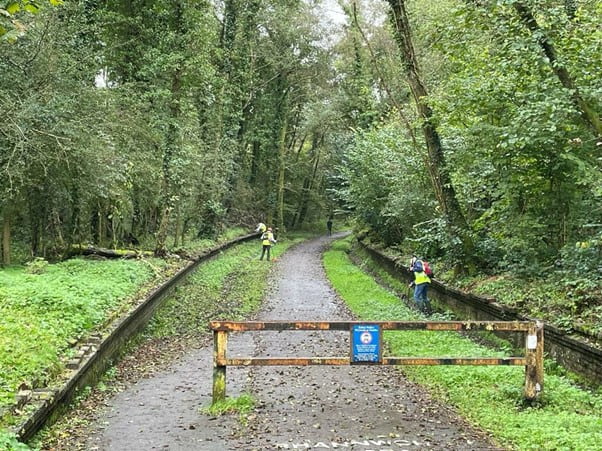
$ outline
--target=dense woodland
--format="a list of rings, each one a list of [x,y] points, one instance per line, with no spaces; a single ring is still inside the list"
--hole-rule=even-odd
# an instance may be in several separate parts
[[[406,252],[418,252],[456,267],[457,274],[481,269],[493,273],[508,271],[533,277],[556,269],[599,281],[602,258],[602,73],[602,3],[595,0],[437,0],[339,1],[337,11],[317,0],[179,0],[34,2],[25,0],[0,2],[0,105],[4,119],[0,123],[0,197],[3,264],[39,257],[59,258],[74,244],[119,246],[143,243],[160,255],[194,237],[211,236],[231,224],[253,225],[258,219],[285,230],[325,223],[329,216],[352,218],[376,240]]]

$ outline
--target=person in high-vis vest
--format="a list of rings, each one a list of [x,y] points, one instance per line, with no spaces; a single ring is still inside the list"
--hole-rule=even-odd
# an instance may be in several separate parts
[[[430,314],[431,310],[430,302],[427,295],[428,287],[431,282],[430,277],[425,273],[422,261],[414,256],[410,263],[410,271],[412,271],[414,275],[414,301],[416,302],[417,306],[423,313]]]
[[[270,254],[271,246],[276,243],[272,230],[272,228],[267,228],[267,230],[263,233],[261,237],[262,243],[262,251],[261,255],[260,260],[263,260],[264,255],[265,255],[267,251],[267,261],[271,261]]]

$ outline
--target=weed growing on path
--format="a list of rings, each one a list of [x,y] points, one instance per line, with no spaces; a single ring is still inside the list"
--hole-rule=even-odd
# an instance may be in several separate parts
[[[201,408],[200,412],[207,415],[215,416],[219,416],[227,414],[238,414],[239,420],[242,424],[246,424],[248,420],[248,416],[253,409],[256,403],[254,397],[249,393],[244,393],[238,397],[233,398],[229,397],[222,401],[219,401],[210,405],[209,407]]]

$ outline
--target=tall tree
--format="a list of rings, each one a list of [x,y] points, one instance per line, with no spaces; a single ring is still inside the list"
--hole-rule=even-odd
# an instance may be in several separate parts
[[[433,112],[428,102],[429,98],[427,89],[422,79],[412,39],[410,25],[405,3],[405,0],[388,0],[391,10],[391,21],[400,52],[407,79],[418,113],[428,153],[427,165],[435,194],[447,222],[449,232],[451,237],[457,236],[462,244],[459,256],[459,262],[463,264],[457,267],[459,272],[463,267],[470,271],[474,269],[473,259],[475,254],[475,248],[468,224],[461,209],[449,174],[441,141],[434,122]]]

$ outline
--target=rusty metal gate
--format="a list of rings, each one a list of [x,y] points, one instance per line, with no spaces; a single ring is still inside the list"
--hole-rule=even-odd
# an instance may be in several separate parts
[[[349,365],[368,362],[355,362],[352,355],[345,357],[255,357],[227,358],[228,332],[269,331],[351,331],[360,326],[371,326],[383,331],[410,331],[414,330],[437,331],[490,331],[521,332],[525,334],[525,355],[516,357],[385,357],[381,356],[369,364],[386,365],[516,365],[525,366],[525,374],[524,397],[528,400],[534,400],[543,390],[543,349],[544,344],[543,323],[536,321],[389,321],[382,322],[330,321],[289,322],[285,321],[252,321],[246,322],[224,321],[212,321],[209,326],[213,331],[214,343],[213,403],[225,399],[226,393],[226,366],[266,366]]]

